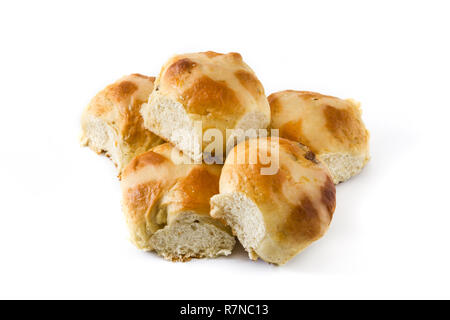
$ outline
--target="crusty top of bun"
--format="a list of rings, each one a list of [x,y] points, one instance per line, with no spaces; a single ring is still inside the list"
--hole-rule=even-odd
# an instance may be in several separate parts
[[[357,154],[364,153],[368,153],[368,144],[369,134],[361,118],[361,111],[360,104],[350,99],[346,100],[313,92],[303,91],[287,90],[271,94],[268,98],[271,108],[271,124],[272,128],[280,130],[280,136],[291,140],[298,141],[306,145],[314,152],[319,155],[325,153],[343,152]]]
[[[85,116],[92,116],[101,118],[117,129],[120,137],[122,137],[123,141],[129,144],[137,144],[150,138],[159,139],[156,135],[145,129],[143,125],[143,120],[140,114],[141,105],[147,101],[149,96],[153,89],[155,78],[146,76],[139,74],[132,74],[123,77],[114,83],[108,86],[97,94],[91,101],[85,112]]]
[[[182,104],[187,113],[198,119],[208,120],[212,122],[205,126],[220,128],[225,125],[229,128],[233,128],[234,124],[243,114],[254,111],[264,113],[270,122],[270,108],[262,85],[251,68],[245,63],[239,53],[222,54],[209,51],[205,52],[174,55],[163,67],[155,84],[158,93]]]
[[[219,193],[218,186],[221,169],[220,165],[194,164],[190,163],[190,159],[167,142],[154,148],[149,151],[138,156],[123,170],[121,183],[123,192],[123,203],[127,217],[132,224],[145,227],[147,231],[154,232],[172,222],[180,212],[191,211],[197,214],[209,215],[210,208],[209,201],[212,195]]]
[[[229,154],[223,168],[220,180],[220,194],[224,194],[236,192],[242,193],[253,201],[262,213],[267,234],[272,242],[282,247],[287,256],[293,256],[313,241],[321,237],[327,230],[332,218],[336,203],[335,187],[327,168],[322,164],[308,148],[296,142],[280,138],[260,138],[248,140],[237,145]],[[271,155],[275,153],[278,144],[279,156],[279,169],[277,173],[272,175],[261,175],[261,168],[267,168],[271,164],[263,164],[265,155]],[[244,154],[249,158],[255,149],[258,156],[257,164],[251,164],[249,160],[244,163],[236,160]],[[275,154],[273,160],[277,161]]]

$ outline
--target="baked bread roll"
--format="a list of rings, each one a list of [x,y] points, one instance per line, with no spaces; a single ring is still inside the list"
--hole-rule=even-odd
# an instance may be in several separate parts
[[[162,143],[162,139],[144,128],[140,110],[142,103],[146,102],[153,88],[155,78],[145,76],[138,74],[132,74],[121,78],[98,93],[91,101],[83,114],[81,122],[82,126],[82,144],[88,146],[97,153],[105,153],[115,164],[118,168],[119,172],[137,155],[148,150],[152,147]]]
[[[335,187],[327,169],[306,147],[296,142],[272,137],[252,139],[240,143],[230,152],[225,162],[220,179],[220,194],[211,198],[211,215],[216,218],[224,219],[231,228],[251,258],[255,261],[258,257],[273,264],[281,265],[285,263],[313,242],[323,236],[330,224],[335,208]],[[261,169],[269,167],[276,163],[279,170],[274,174],[263,175]],[[256,154],[255,163],[247,160]],[[269,155],[272,161],[262,160],[268,158],[264,155]]]
[[[362,120],[360,104],[350,99],[345,100],[312,92],[287,90],[271,94],[268,98],[271,108],[271,127],[279,130],[280,137],[300,142],[308,147],[328,166],[335,184],[345,181],[359,173],[369,160],[369,133]]]
[[[138,248],[149,251],[154,250],[164,258],[174,261],[186,261],[192,258],[210,258],[222,255],[229,255],[234,247],[235,240],[230,231],[222,222],[211,217],[209,201],[211,196],[218,193],[218,188],[221,166],[217,165],[193,164],[191,160],[170,144],[166,143],[156,147],[149,151],[136,157],[124,170],[122,174],[121,184],[123,193],[123,206],[130,232],[132,241]]]
[[[270,108],[262,85],[250,67],[243,62],[241,55],[237,53],[221,54],[213,52],[204,52],[178,55],[171,58],[163,67],[155,83],[155,89],[151,95],[148,104],[143,105],[141,112],[144,119],[145,127],[173,144],[194,160],[200,161],[203,151],[216,157],[221,160],[226,151],[226,146],[233,147],[236,141],[244,139],[243,133],[235,132],[227,138],[226,129],[266,129],[270,123]],[[202,139],[206,129],[218,129],[223,138],[220,149],[213,152],[204,149],[215,139],[208,137]]]

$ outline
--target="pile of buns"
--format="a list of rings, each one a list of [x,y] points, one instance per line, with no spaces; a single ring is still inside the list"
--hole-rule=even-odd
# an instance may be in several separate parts
[[[345,100],[312,92],[287,90],[266,96],[263,86],[254,73],[238,53],[202,52],[172,56],[162,68],[157,78],[134,74],[123,77],[100,92],[92,99],[82,116],[83,144],[100,154],[105,153],[117,166],[123,194],[123,208],[133,243],[140,249],[154,252],[171,261],[187,261],[193,258],[211,258],[232,253],[237,238],[253,260],[260,259],[278,265],[284,264],[313,242],[323,236],[329,227],[336,205],[336,184],[347,180],[361,171],[369,159],[369,135],[362,121],[360,105],[352,100]],[[211,137],[207,136],[211,129],[225,137],[213,145],[222,147],[211,150]],[[268,173],[263,172],[273,167],[275,171]]]

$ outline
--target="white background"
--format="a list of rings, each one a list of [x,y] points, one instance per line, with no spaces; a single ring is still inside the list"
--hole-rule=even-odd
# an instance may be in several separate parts
[[[2,1],[0,5],[0,135],[1,139],[0,158],[0,298],[232,298],[236,299],[279,298],[450,298],[450,194],[449,158],[450,94],[450,8],[447,1],[245,1]],[[284,89],[312,90],[345,98],[352,97],[362,102],[364,120],[371,133],[372,160],[361,175],[337,187],[337,209],[328,234],[282,268],[249,260],[239,247],[230,258],[174,263],[166,262],[153,254],[140,252],[130,244],[121,208],[121,196],[115,169],[111,162],[78,145],[80,113],[96,92],[123,75],[136,72],[156,76],[160,67],[171,54],[205,50],[240,52],[264,84],[267,94]]]

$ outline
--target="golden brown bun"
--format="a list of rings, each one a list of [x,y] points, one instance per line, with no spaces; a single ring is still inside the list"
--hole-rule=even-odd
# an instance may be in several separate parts
[[[145,76],[138,74],[132,74],[121,78],[101,91],[91,100],[82,117],[83,143],[98,153],[104,152],[111,158],[118,168],[120,172],[130,160],[136,155],[146,151],[152,147],[163,142],[159,137],[144,128],[140,110],[142,103],[146,102],[153,88],[155,78]]]
[[[201,142],[201,134],[211,128],[217,128],[226,138],[226,129],[266,129],[270,123],[270,108],[261,83],[252,70],[242,59],[241,55],[237,53],[221,54],[213,52],[202,52],[174,56],[164,65],[155,83],[155,89],[150,98],[149,103],[143,106],[142,113],[147,128],[173,144],[193,159],[199,160],[205,147],[209,142],[205,141]],[[194,121],[201,121],[202,131],[196,132]]]
[[[312,92],[287,90],[271,94],[268,98],[271,108],[271,127],[279,130],[280,137],[300,142],[308,147],[328,165],[335,183],[341,182],[360,172],[369,159],[369,133],[362,120],[360,104],[352,100],[345,100]]]
[[[167,259],[184,261],[191,258],[212,257],[223,254],[229,254],[234,246],[234,239],[222,223],[211,218],[209,200],[213,195],[218,193],[218,188],[221,165],[191,164],[191,160],[168,143],[164,143],[133,159],[123,172],[121,182],[123,193],[123,206],[133,241],[137,247],[146,250],[155,250]]]
[[[224,165],[220,180],[220,194],[215,196],[211,200],[213,217],[225,219],[253,260],[259,258],[275,264],[284,264],[314,241],[323,236],[331,221],[335,207],[335,187],[327,169],[305,146],[289,140],[273,138],[260,138],[245,141],[236,146],[229,154]],[[261,175],[261,169],[270,166],[262,164],[265,154],[276,155],[276,147],[279,151],[279,169],[275,175]],[[251,155],[254,149],[258,156],[256,164],[242,163],[236,160],[245,154],[248,160]]]

